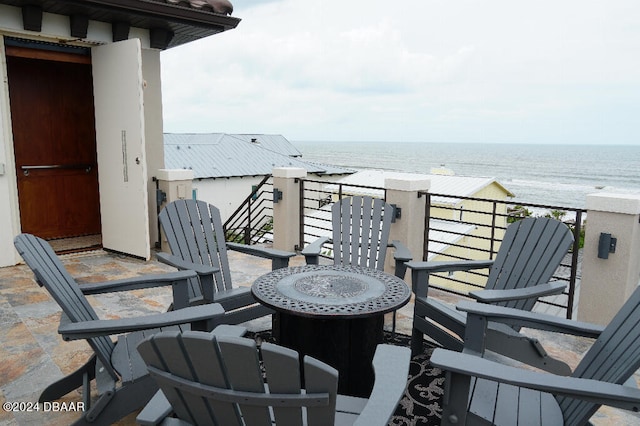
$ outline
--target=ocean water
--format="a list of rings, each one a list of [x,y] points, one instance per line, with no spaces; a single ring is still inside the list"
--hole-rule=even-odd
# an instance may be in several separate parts
[[[304,160],[337,165],[357,169],[372,168],[429,174],[432,168],[446,167],[457,175],[495,178],[515,195],[513,202],[527,204],[539,204],[557,207],[585,208],[586,194],[604,192],[640,194],[640,146],[594,145],[555,145],[428,143],[388,142],[344,142],[301,141],[292,143],[302,152]]]

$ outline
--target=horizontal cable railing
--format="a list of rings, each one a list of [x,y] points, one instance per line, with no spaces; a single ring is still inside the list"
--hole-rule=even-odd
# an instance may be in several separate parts
[[[492,259],[498,251],[502,237],[509,223],[531,215],[551,215],[568,222],[574,234],[574,245],[554,276],[554,280],[566,281],[568,290],[561,297],[545,298],[538,303],[561,311],[571,318],[580,274],[580,249],[584,234],[583,221],[585,210],[580,209],[529,203],[515,203],[511,200],[499,200],[419,192],[418,196],[425,199],[425,227],[423,260],[457,260]],[[365,195],[385,199],[387,190],[379,187],[347,184],[322,180],[299,179],[300,214],[299,242],[295,249],[300,250],[318,238],[332,235],[330,206],[344,197],[355,195]],[[252,192],[224,225],[227,240],[255,244],[273,242],[273,185],[271,176],[267,176]],[[462,278],[440,274],[437,278],[430,281],[430,287],[449,293],[467,297],[470,291],[482,289],[489,271],[468,271]],[[330,251],[324,256],[331,257]]]
[[[423,260],[435,261],[493,259],[498,249],[506,228],[510,223],[528,216],[547,216],[562,220],[568,224],[574,234],[574,244],[554,275],[552,279],[567,282],[567,291],[561,296],[543,298],[538,302],[551,311],[558,310],[564,312],[567,318],[572,318],[576,289],[580,274],[580,253],[584,232],[583,225],[584,209],[528,203],[520,203],[516,204],[512,201],[457,196],[420,192],[419,196],[424,197],[426,206]],[[438,274],[436,279],[430,279],[429,287],[460,296],[466,296],[472,291],[483,288],[489,273],[485,272],[469,271],[463,274],[464,279],[451,274]]]

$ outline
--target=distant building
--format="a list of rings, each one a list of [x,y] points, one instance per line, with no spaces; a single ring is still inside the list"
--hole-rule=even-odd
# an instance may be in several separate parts
[[[478,198],[496,200],[503,200],[514,195],[494,178],[458,176],[450,173],[449,171],[445,174],[418,174],[372,169],[366,169],[339,179],[334,184],[327,186],[327,190],[338,191],[338,184],[342,186],[342,192],[348,194],[357,194],[383,197],[383,192],[377,189],[363,188],[363,186],[383,188],[386,179],[400,179],[410,177],[418,177],[430,180],[429,191],[432,195],[432,205],[446,208],[435,208],[431,213],[431,217],[445,219],[449,221],[483,223],[489,220],[490,216],[476,213],[487,211],[487,202],[468,200],[464,198]],[[506,224],[506,218],[502,217],[504,221],[502,225]],[[500,213],[506,213],[506,208],[502,207],[505,211]]]
[[[355,172],[338,166],[325,165],[304,161],[300,152],[283,135],[208,133],[204,134],[182,133],[164,133],[165,166],[169,169],[184,169],[193,170],[194,175],[193,188],[197,198],[211,203],[220,209],[223,221],[229,217],[251,192],[254,185],[258,185],[265,177],[271,175],[274,167],[295,167],[304,168],[312,179],[335,180]]]

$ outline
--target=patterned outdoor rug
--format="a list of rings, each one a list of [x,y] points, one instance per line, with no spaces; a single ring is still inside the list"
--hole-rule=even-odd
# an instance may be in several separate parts
[[[407,388],[403,397],[400,401],[388,425],[401,426],[428,425],[440,425],[441,406],[444,390],[444,375],[441,370],[430,365],[429,360],[433,348],[427,348],[424,353],[413,357],[411,361]],[[410,336],[398,334],[393,339],[391,333],[385,332],[385,343],[409,347],[410,341]],[[248,333],[246,337],[254,337],[258,343],[263,341],[274,342],[270,331],[254,333]]]

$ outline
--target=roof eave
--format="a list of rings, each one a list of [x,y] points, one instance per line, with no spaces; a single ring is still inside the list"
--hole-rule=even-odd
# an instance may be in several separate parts
[[[23,8],[23,15],[26,8],[35,8],[48,13],[74,17],[83,17],[85,22],[84,35],[75,36],[80,40],[86,37],[86,21],[90,20],[110,23],[115,26],[122,24],[149,30],[152,38],[151,47],[161,49],[166,49],[190,42],[232,29],[237,27],[241,20],[238,18],[204,9],[169,3],[164,0],[69,0],[65,1],[43,0],[0,0],[0,4]],[[117,36],[114,30],[114,42],[122,39],[120,35]],[[36,31],[40,29],[30,29]],[[42,17],[40,13],[40,22]]]
[[[236,28],[240,21],[239,18],[199,9],[153,0],[83,0],[80,2],[77,0],[70,0],[74,3],[81,3],[87,6],[93,5],[100,8],[110,8],[140,15],[157,18],[164,18],[173,22],[178,22],[190,25],[209,27],[221,27],[225,30]]]

